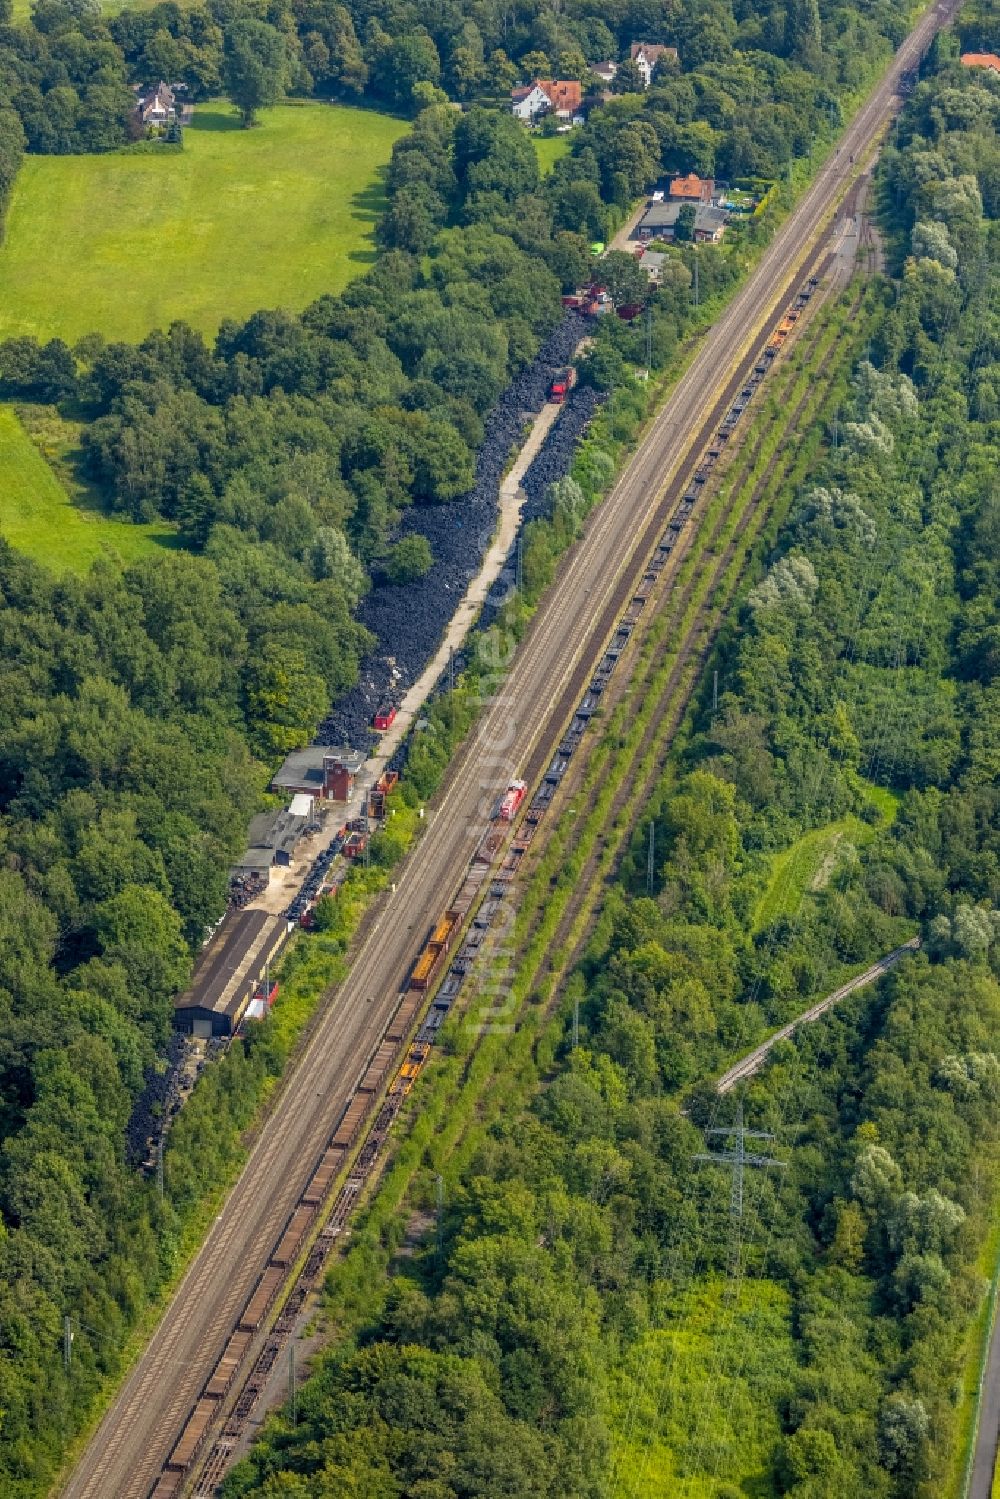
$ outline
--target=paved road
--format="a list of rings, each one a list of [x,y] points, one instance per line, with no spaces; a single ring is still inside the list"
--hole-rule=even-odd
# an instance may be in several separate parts
[[[482,714],[479,729],[457,759],[418,847],[401,868],[394,893],[379,901],[356,948],[350,975],[330,1001],[229,1198],[146,1349],[62,1490],[67,1499],[145,1499],[244,1301],[271,1252],[276,1236],[397,1005],[399,987],[426,933],[456,884],[481,831],[485,809],[510,774],[528,761],[543,738],[559,731],[547,715],[582,658],[592,659],[604,644],[593,635],[624,569],[632,567],[643,524],[699,428],[699,420],[766,318],[796,284],[805,255],[828,223],[850,174],[849,156],[865,152],[891,108],[893,88],[901,70],[912,66],[941,20],[933,11],[905,43],[886,78],[849,128],[839,154],[827,165],[783,227],[753,276],[708,335],[612,494],[594,515],[583,540],[572,550],[515,658],[502,692]]]
[[[993,1325],[985,1372],[981,1390],[975,1449],[967,1499],[991,1499],[1000,1438],[1000,1316]]]
[[[884,976],[900,959],[913,953],[920,947],[920,939],[915,937],[888,954],[868,969],[816,1003],[791,1022],[782,1027],[768,1039],[731,1067],[718,1081],[715,1091],[721,1095],[727,1093],[738,1083],[756,1074],[777,1042],[791,1036],[799,1026],[815,1021],[850,994]]]

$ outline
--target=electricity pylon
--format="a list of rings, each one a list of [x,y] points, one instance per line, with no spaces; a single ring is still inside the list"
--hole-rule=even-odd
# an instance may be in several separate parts
[[[784,1169],[788,1163],[778,1159],[746,1152],[745,1143],[747,1139],[772,1140],[776,1137],[770,1132],[748,1130],[744,1127],[742,1102],[738,1102],[736,1123],[732,1126],[712,1128],[705,1131],[706,1136],[722,1136],[735,1139],[734,1149],[717,1152],[696,1153],[693,1158],[697,1162],[707,1162],[732,1167],[730,1214],[732,1233],[730,1264],[730,1275],[737,1280],[740,1272],[744,1195],[744,1172],[746,1167],[766,1168],[772,1166]]]

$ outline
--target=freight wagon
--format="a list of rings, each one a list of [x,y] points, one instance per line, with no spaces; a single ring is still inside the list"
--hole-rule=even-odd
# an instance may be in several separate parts
[[[411,975],[409,988],[420,991],[425,991],[433,980],[450,945],[458,920],[456,913],[450,909],[439,921],[417,960]]]

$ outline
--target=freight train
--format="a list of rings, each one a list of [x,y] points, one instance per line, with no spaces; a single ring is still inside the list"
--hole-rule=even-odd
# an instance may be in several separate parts
[[[511,882],[546,813],[597,708],[655,585],[713,468],[755,390],[819,283],[814,275],[801,288],[721,422],[701,464],[647,562],[646,569],[521,820],[512,827],[527,790],[524,781],[510,781],[467,868],[460,890],[426,940],[389,1028],[367,1066],[297,1204],[285,1224],[273,1252],[148,1499],[178,1499],[224,1406],[225,1399],[305,1245],[331,1187],[362,1135],[365,1139],[332,1205],[328,1221],[310,1249],[305,1267],[274,1325],[260,1347],[249,1376],[209,1455],[194,1497],[212,1494],[310,1290],[320,1282],[325,1260],[376,1163],[390,1129],[423,1066],[510,889]],[[458,934],[477,901],[476,912],[413,1037],[407,1042]],[[512,791],[517,797],[506,818],[501,811]]]

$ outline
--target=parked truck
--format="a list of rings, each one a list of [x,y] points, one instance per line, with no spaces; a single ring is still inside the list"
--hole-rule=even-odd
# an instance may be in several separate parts
[[[577,378],[576,369],[571,365],[557,372],[550,383],[548,397],[549,401],[560,405],[565,399],[570,390],[575,386]]]

